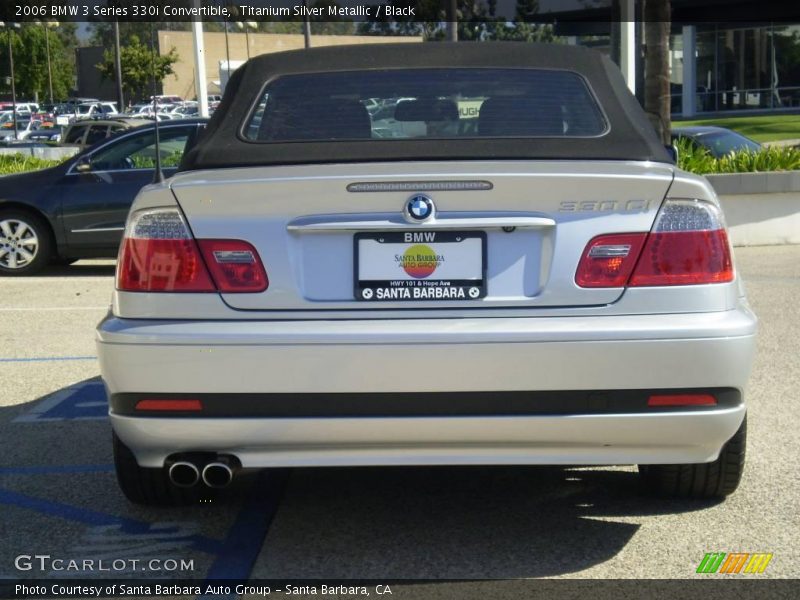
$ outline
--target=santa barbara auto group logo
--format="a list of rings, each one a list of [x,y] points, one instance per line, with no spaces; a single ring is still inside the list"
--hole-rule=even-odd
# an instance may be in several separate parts
[[[407,248],[405,252],[401,255],[396,255],[396,260],[401,268],[411,277],[418,279],[423,279],[428,277],[433,274],[437,267],[444,262],[444,256],[436,254],[434,250],[429,246],[425,244],[416,244]]]

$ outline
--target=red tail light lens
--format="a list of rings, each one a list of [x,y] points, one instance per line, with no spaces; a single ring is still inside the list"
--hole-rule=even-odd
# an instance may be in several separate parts
[[[667,200],[659,212],[651,233],[607,235],[597,237],[590,241],[583,254],[575,278],[577,284],[582,287],[667,286],[732,282],[734,274],[730,248],[721,211],[711,203],[698,200]]]
[[[720,283],[732,281],[734,276],[731,254],[722,214],[716,206],[710,203],[697,200],[667,200],[660,211],[641,257],[629,284],[631,286],[664,286]]]
[[[120,252],[117,269],[117,289],[122,291],[145,292],[260,292],[267,289],[268,281],[266,272],[255,248],[246,242],[235,240],[201,240],[199,244],[193,237],[179,210],[174,208],[144,210],[133,214],[129,220]]]
[[[213,240],[206,239],[198,241],[200,249],[218,290],[225,293],[246,293],[263,292],[268,288],[268,279],[265,269],[255,248],[249,243],[239,240]]]
[[[650,234],[638,265],[630,282],[629,286],[659,286],[719,283],[733,281],[733,269],[728,240],[724,228],[711,231],[659,232]]]
[[[575,280],[580,287],[590,288],[621,287],[625,286],[633,270],[646,238],[646,233],[603,235],[592,239],[586,247],[580,261]]]
[[[142,211],[131,216],[126,229],[118,260],[117,275],[117,289],[124,291],[145,292],[211,292],[216,291],[194,240],[178,209],[155,209]]]

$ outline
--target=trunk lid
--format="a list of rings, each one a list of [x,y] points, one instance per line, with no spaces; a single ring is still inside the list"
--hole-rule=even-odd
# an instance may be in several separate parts
[[[583,289],[573,281],[581,255],[588,242],[597,235],[649,231],[673,178],[673,168],[662,163],[613,161],[506,161],[498,162],[434,162],[255,167],[179,173],[170,184],[196,238],[242,239],[256,247],[270,277],[267,291],[254,294],[221,294],[226,304],[237,310],[372,310],[428,308],[570,307],[610,304],[620,297],[624,288]],[[436,213],[422,222],[409,213],[411,200],[419,194],[428,197]],[[391,288],[412,286],[430,290],[444,280],[454,289],[463,285],[463,293],[426,291],[406,295]],[[365,297],[364,288],[371,287],[371,296]]]

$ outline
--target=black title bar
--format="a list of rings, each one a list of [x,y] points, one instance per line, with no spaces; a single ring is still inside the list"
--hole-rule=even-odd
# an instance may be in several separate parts
[[[81,22],[90,21],[153,22],[216,21],[298,22],[307,19],[314,22],[366,22],[387,23],[390,33],[401,28],[403,23],[452,21],[450,0],[167,0],[1,0],[0,5],[0,20],[6,24],[49,20]],[[552,23],[632,20],[643,21],[642,0],[636,0],[633,18],[620,14],[619,4],[606,0],[590,3],[573,0],[541,0],[533,10],[516,0],[456,0],[458,20],[462,22],[505,22]],[[800,23],[800,3],[783,0],[672,0],[672,21],[683,23],[723,22],[767,22]]]

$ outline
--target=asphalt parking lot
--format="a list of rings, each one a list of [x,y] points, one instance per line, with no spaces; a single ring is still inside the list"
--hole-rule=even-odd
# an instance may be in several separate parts
[[[94,327],[105,313],[113,283],[113,263],[87,260],[67,268],[54,268],[35,278],[2,279],[0,299],[0,532],[0,577],[39,577],[61,574],[53,570],[18,572],[14,566],[17,555],[38,553],[65,558],[164,558],[193,561],[192,570],[174,575],[197,578],[344,578],[470,580],[466,583],[441,585],[429,597],[463,597],[478,580],[529,578],[696,578],[695,570],[706,552],[772,552],[770,567],[757,578],[794,578],[800,568],[797,536],[800,529],[800,476],[798,472],[800,404],[796,401],[800,380],[800,246],[736,248],[738,265],[760,323],[757,358],[750,384],[748,465],[740,491],[723,503],[656,500],[639,494],[634,468],[536,468],[528,467],[301,469],[246,477],[214,502],[182,509],[146,509],[129,505],[117,489],[111,462],[110,432],[93,341]]]

